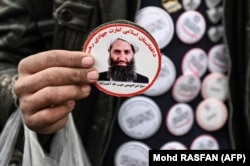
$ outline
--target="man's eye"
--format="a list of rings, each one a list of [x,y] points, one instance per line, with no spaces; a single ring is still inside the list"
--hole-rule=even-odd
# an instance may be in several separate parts
[[[117,50],[113,52],[116,54],[120,54],[120,51]]]
[[[128,50],[124,52],[126,53],[124,54],[130,54],[130,51]]]

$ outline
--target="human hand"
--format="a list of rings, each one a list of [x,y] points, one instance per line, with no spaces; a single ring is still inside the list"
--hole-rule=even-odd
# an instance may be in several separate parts
[[[98,80],[98,72],[92,66],[94,63],[94,59],[91,55],[82,52],[58,50],[53,50],[34,54],[24,59],[19,63],[18,70],[19,77],[15,84],[13,89],[19,100],[20,106],[25,124],[32,130],[40,133],[47,134],[55,132],[64,127],[67,121],[68,115],[73,109],[75,105],[75,100],[87,97],[91,92],[90,84]]]

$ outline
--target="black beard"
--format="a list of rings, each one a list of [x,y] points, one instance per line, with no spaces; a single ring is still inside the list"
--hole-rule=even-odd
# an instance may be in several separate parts
[[[121,81],[126,82],[135,81],[137,77],[135,70],[135,63],[134,59],[129,63],[126,64],[128,65],[124,67],[122,66],[118,66],[115,61],[114,61],[110,59],[110,67],[108,69],[108,73],[107,75],[108,79],[110,78],[115,81]]]

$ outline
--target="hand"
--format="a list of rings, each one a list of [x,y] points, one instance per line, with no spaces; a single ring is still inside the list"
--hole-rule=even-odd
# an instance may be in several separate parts
[[[32,130],[40,133],[47,134],[55,132],[64,127],[67,121],[68,115],[73,109],[75,105],[75,100],[87,97],[90,93],[91,89],[89,84],[94,83],[98,78],[98,72],[92,66],[94,63],[94,58],[87,53],[59,50],[52,50],[32,55],[24,59],[19,63],[18,70],[19,77],[14,86],[14,92],[17,96],[19,98],[20,106],[25,124]]]

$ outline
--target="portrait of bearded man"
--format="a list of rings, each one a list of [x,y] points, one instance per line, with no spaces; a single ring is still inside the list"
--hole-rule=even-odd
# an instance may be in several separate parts
[[[143,83],[147,83],[150,81],[147,77],[140,74],[136,73],[135,59],[134,57],[136,53],[137,53],[139,49],[133,43],[121,38],[117,38],[113,41],[112,41],[108,50],[109,54],[109,58],[108,60],[109,66],[108,71],[103,72],[99,73],[99,80],[104,81],[117,81],[128,82]]]

